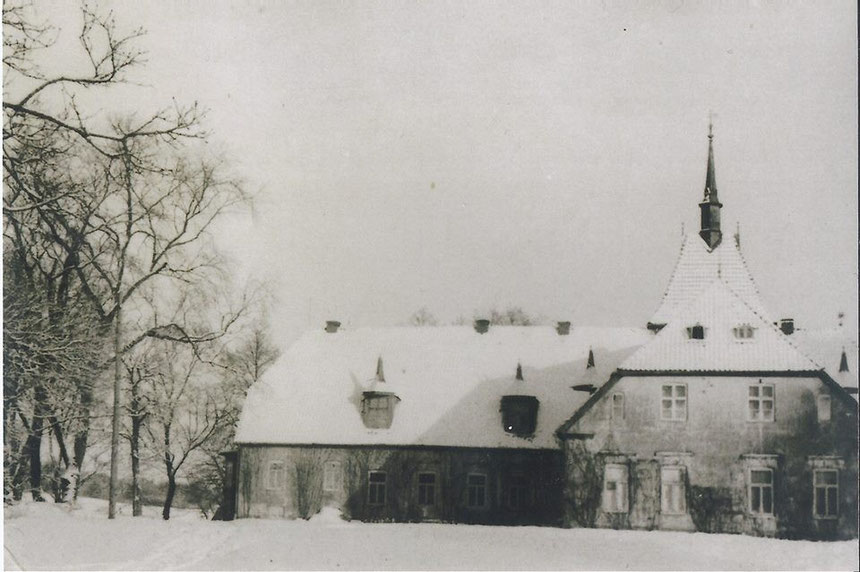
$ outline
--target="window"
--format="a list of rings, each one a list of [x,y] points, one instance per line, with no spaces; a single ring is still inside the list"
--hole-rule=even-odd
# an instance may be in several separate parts
[[[336,461],[329,461],[324,464],[323,485],[323,491],[336,491],[340,489],[342,485],[342,481],[341,477],[342,473],[340,463]]]
[[[386,501],[386,491],[387,475],[385,472],[377,471],[372,471],[369,473],[368,494],[368,504],[373,505],[384,505]]]
[[[683,421],[687,419],[687,408],[686,385],[681,384],[662,385],[661,416],[663,420]]]
[[[535,431],[539,402],[536,397],[532,396],[518,395],[507,395],[502,397],[501,402],[502,421],[503,427],[506,432],[515,434],[521,436],[532,435]]]
[[[827,394],[820,394],[817,399],[817,413],[819,422],[827,422],[831,420],[831,397]]]
[[[483,474],[467,474],[467,506],[471,508],[483,508],[486,504],[487,477]]]
[[[610,414],[611,419],[624,419],[624,393],[613,393],[611,397]]]
[[[603,511],[610,513],[627,513],[627,465],[607,464],[605,468],[604,479],[603,502]]]
[[[836,518],[838,515],[838,470],[815,470],[813,475],[814,495],[814,516],[817,518]]]
[[[748,420],[753,421],[774,421],[774,385],[749,385],[748,394]]]
[[[742,341],[751,339],[754,337],[755,329],[751,326],[746,324],[733,328],[734,337],[738,340]]]
[[[695,340],[703,340],[705,337],[705,328],[698,324],[687,328],[688,339]]]
[[[684,475],[684,469],[681,467],[661,467],[661,511],[665,514],[684,514],[686,511],[686,505]]]
[[[418,504],[422,506],[435,505],[436,477],[436,473],[423,472],[418,474]]]
[[[390,427],[392,423],[394,406],[398,399],[394,394],[369,391],[363,394],[361,415],[365,426],[372,429],[386,429]]]
[[[508,504],[511,509],[519,509],[525,507],[527,503],[528,485],[528,481],[524,475],[513,475],[511,478],[508,493]]]
[[[770,469],[750,469],[750,476],[749,494],[750,506],[750,512],[756,514],[773,515],[773,471]]]
[[[269,465],[266,481],[266,488],[271,490],[276,489],[282,489],[285,487],[286,475],[285,465],[283,461],[272,461]]]

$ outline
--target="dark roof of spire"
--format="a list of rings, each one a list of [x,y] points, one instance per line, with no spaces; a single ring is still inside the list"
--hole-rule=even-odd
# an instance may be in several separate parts
[[[715,174],[715,167],[713,147],[713,127],[710,123],[708,137],[709,142],[708,153],[708,158],[704,196],[705,201],[708,201],[712,203],[719,203],[717,195],[717,190]]]
[[[848,372],[849,368],[847,360],[847,355],[844,348],[843,348],[840,361],[839,372]]]

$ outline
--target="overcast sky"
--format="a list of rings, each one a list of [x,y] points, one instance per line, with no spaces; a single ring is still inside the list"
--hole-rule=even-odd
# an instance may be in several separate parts
[[[208,125],[259,198],[253,215],[235,218],[220,228],[220,243],[234,257],[238,275],[269,279],[278,298],[271,320],[283,344],[335,317],[350,326],[399,324],[424,305],[443,321],[515,304],[532,313],[589,325],[644,325],[657,307],[678,255],[682,223],[695,233],[705,175],[708,115],[713,112],[717,177],[727,241],[740,223],[743,252],[772,318],[795,317],[800,327],[830,327],[841,310],[852,327],[857,323],[857,18],[855,2],[297,2],[103,2],[114,10],[120,28],[145,27],[148,64],[136,77],[147,84],[126,95],[130,105],[151,110],[170,101],[198,102],[209,109]],[[41,13],[62,27],[60,42],[71,59],[80,18],[73,2],[38,2]]]

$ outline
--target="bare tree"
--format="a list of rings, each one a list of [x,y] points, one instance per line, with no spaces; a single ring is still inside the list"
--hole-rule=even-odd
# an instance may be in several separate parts
[[[168,483],[162,514],[163,519],[168,520],[177,486],[177,477],[190,457],[208,441],[223,424],[226,416],[225,408],[200,379],[200,370],[206,367],[197,352],[188,347],[174,342],[164,344],[161,366],[152,379],[152,420],[149,430],[155,444],[160,450]]]
[[[123,308],[131,307],[137,314],[141,291],[148,285],[168,292],[185,284],[211,279],[220,263],[205,235],[216,219],[245,198],[240,186],[222,173],[221,162],[194,155],[183,143],[205,137],[197,104],[184,107],[175,104],[148,115],[109,121],[80,109],[76,96],[81,90],[104,89],[127,80],[128,73],[141,63],[143,52],[135,46],[143,31],[120,33],[114,20],[84,7],[80,38],[81,54],[89,68],[88,74],[45,76],[35,64],[35,51],[51,47],[53,30],[48,25],[34,24],[32,8],[12,2],[4,4],[4,183],[4,214],[9,232],[4,233],[4,259],[18,258],[21,271],[13,277],[25,286],[37,269],[46,293],[46,304],[63,309],[67,299],[85,300],[100,325],[102,336],[113,338],[112,358],[101,366],[113,365],[113,422],[109,518],[114,517],[117,491],[121,383],[123,378],[122,355],[146,338],[193,343],[217,338],[234,321],[235,315],[227,316],[216,331],[194,332],[181,322],[161,322],[155,313],[134,321],[141,325],[129,330],[130,322],[123,319]],[[74,461],[80,467],[87,447],[88,425],[85,421],[75,437]],[[84,412],[93,404],[91,385],[81,385],[78,399]],[[32,452],[43,427],[37,423],[29,448]],[[51,412],[43,406],[35,418],[42,419]],[[42,393],[35,391],[34,404],[44,403]]]
[[[438,321],[434,315],[425,307],[422,307],[409,317],[408,324],[412,326],[438,326]]]

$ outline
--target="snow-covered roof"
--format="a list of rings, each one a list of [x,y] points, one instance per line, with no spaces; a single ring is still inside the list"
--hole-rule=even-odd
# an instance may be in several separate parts
[[[517,448],[555,448],[554,431],[590,394],[570,388],[581,383],[602,383],[624,358],[654,335],[642,328],[571,328],[569,335],[560,335],[551,327],[491,327],[484,335],[467,326],[440,327],[342,329],[336,333],[309,332],[300,338],[248,393],[237,432],[236,443],[251,444],[416,445]],[[501,397],[515,387],[526,389],[540,401],[536,433],[528,440],[504,432],[499,411]],[[400,401],[395,406],[393,423],[389,429],[367,429],[362,422],[360,410],[361,394],[375,384],[378,357],[383,358],[386,387],[395,388]],[[595,368],[586,368],[589,348],[594,350]],[[522,365],[524,381],[515,381],[517,363]]]
[[[736,241],[724,240],[711,251],[698,234],[687,234],[684,238],[679,256],[665,293],[657,310],[649,322],[653,324],[665,324],[672,320],[675,313],[686,306],[700,295],[708,285],[716,279],[721,279],[728,287],[745,301],[755,312],[764,317],[768,315],[760,299],[759,293]]]
[[[708,371],[712,372],[751,371],[816,371],[823,368],[806,356],[791,343],[790,338],[765,319],[722,279],[715,279],[691,302],[681,309],[675,311],[671,320],[650,342],[638,350],[620,365],[620,370],[647,371]],[[753,338],[737,338],[733,329],[747,325],[754,328]],[[698,325],[704,328],[704,339],[689,339],[688,328]]]
[[[792,341],[807,355],[823,366],[829,375],[842,386],[848,388],[858,388],[858,340],[853,337],[842,327],[835,327],[826,329],[811,330],[805,329],[796,329],[791,336]],[[840,371],[843,351],[845,354],[848,371]]]

